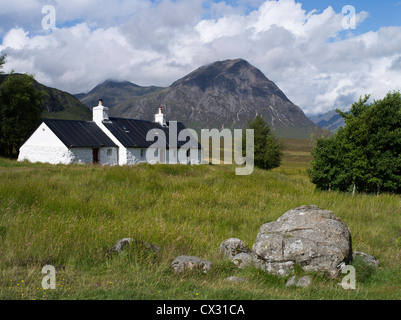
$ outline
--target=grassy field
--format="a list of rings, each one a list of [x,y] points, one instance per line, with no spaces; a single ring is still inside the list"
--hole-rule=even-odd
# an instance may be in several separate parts
[[[362,194],[352,195],[316,191],[306,174],[310,159],[309,141],[283,140],[285,147],[283,166],[271,171],[255,170],[251,176],[236,176],[233,165],[172,166],[160,165],[141,165],[130,167],[70,166],[20,163],[0,158],[0,299],[155,299],[203,300],[208,299],[246,300],[289,299],[399,299],[401,295],[401,197],[396,195],[383,194],[379,196]],[[357,279],[356,290],[345,290],[338,284],[342,279],[330,280],[313,273],[313,285],[305,289],[285,287],[287,278],[278,278],[252,268],[240,270],[219,257],[216,249],[220,242],[231,237],[240,238],[252,247],[260,226],[277,218],[287,211],[298,206],[311,204],[332,211],[346,222],[352,233],[354,250],[362,251],[376,256],[382,262],[379,271],[372,272],[356,265]],[[175,275],[170,268],[171,261],[178,255],[194,255],[213,261],[215,267],[207,274],[190,273]],[[161,247],[161,255],[143,254],[138,256],[128,249],[123,254],[109,255],[108,251],[118,240],[128,237],[146,241]],[[57,290],[43,290],[41,284],[43,278],[42,267],[47,264],[55,266],[57,271]],[[224,281],[229,276],[248,277],[248,282],[235,284]]]

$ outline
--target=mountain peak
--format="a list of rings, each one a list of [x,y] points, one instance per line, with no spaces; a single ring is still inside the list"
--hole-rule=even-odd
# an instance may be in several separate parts
[[[245,60],[241,58],[236,58],[238,59],[228,59],[220,61],[216,61],[203,66],[194,71],[201,70],[210,68],[214,68],[222,70],[226,70],[236,65],[241,66],[239,65],[247,66],[251,66],[248,61]]]
[[[247,80],[251,80],[251,75],[256,72],[257,69],[252,66],[244,59],[235,59],[229,60],[219,61],[200,67],[186,76],[174,82],[172,86],[198,86],[204,92],[207,88],[224,85],[232,87],[237,85],[239,81],[235,81],[235,77],[242,76],[241,81]]]
[[[180,121],[194,129],[221,128],[245,128],[248,121],[254,119],[256,115],[261,115],[272,128],[281,136],[309,137],[309,131],[313,131],[316,127],[314,123],[306,117],[302,110],[291,102],[280,89],[259,70],[244,59],[233,59],[215,62],[201,67],[176,81],[168,88],[140,97],[136,97],[131,100],[121,104],[112,110],[113,116],[132,117],[139,117],[143,119],[152,119],[156,107],[162,105],[169,119]]]
[[[94,89],[94,90],[97,88],[108,88],[106,89],[113,88],[122,88],[126,87],[139,88],[140,86],[128,81],[121,81],[112,79],[108,79],[103,82],[97,85]]]
[[[283,100],[289,101],[283,92],[258,69],[243,59],[239,58],[237,59],[218,61],[201,67],[173,83],[172,87],[189,87],[198,88],[203,92],[218,90],[220,92],[229,92],[241,95],[248,95],[266,97],[273,94],[279,97]]]

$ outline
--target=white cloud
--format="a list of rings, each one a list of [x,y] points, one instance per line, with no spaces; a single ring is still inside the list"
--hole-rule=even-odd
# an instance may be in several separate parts
[[[223,2],[216,3],[203,1],[165,0],[155,3],[143,0],[69,1],[54,0],[8,1],[0,0],[0,6],[7,4],[1,15],[0,30],[6,30],[0,49],[8,55],[5,71],[27,72],[36,74],[36,79],[47,85],[74,93],[87,91],[106,79],[128,80],[141,85],[169,85],[174,81],[200,66],[218,60],[241,57],[247,60],[277,84],[292,101],[309,113],[323,112],[338,107],[342,108],[358,99],[360,95],[371,93],[376,98],[382,98],[388,90],[401,90],[400,64],[401,40],[401,27],[388,27],[356,36],[342,29],[343,15],[329,7],[321,12],[303,10],[301,3],[290,0],[255,2],[256,9],[250,10],[243,0],[235,7]],[[52,3],[57,9],[57,29],[52,32],[43,32],[40,27],[42,17],[41,6]],[[360,24],[369,14],[361,11],[356,18]]]
[[[3,43],[3,47],[16,50],[20,50],[24,48],[29,42],[28,33],[30,32],[27,32],[20,28],[16,29],[12,29],[4,38]]]

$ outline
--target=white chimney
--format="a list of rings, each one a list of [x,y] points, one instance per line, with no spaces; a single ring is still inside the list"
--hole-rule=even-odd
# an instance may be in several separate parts
[[[109,108],[103,106],[103,101],[101,100],[99,100],[99,104],[98,106],[93,108],[93,121],[101,123],[105,121],[109,121],[109,115],[108,117]]]
[[[158,110],[159,113],[155,115],[155,122],[157,122],[161,124],[162,126],[166,126],[166,120],[165,116],[162,112],[162,107],[160,106]]]

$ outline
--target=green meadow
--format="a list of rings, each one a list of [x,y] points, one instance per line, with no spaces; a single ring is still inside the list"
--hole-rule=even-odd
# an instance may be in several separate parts
[[[0,299],[5,300],[76,300],[99,299],[201,300],[218,299],[233,300],[306,299],[311,300],[400,299],[401,292],[401,196],[391,194],[369,195],[317,191],[306,174],[311,159],[309,142],[305,140],[286,139],[283,163],[279,168],[269,171],[255,169],[251,176],[236,176],[234,165],[200,165],[196,166],[140,165],[129,167],[106,167],[87,165],[57,165],[21,163],[6,159],[0,159]],[[308,288],[285,287],[288,277],[278,278],[253,268],[239,269],[218,255],[217,247],[221,241],[233,237],[243,239],[251,249],[261,225],[274,220],[292,208],[312,204],[332,211],[348,225],[352,233],[353,249],[373,255],[381,261],[380,270],[372,270],[357,261],[353,263],[356,270],[356,290],[346,290],[338,285],[342,278],[330,280],[321,275],[311,274],[313,285]],[[213,262],[213,269],[207,275],[193,272],[177,275],[170,268],[171,261],[178,255],[194,255]],[[121,255],[108,252],[118,240],[127,237],[145,241],[162,247],[159,255],[127,249]],[[41,271],[46,264],[54,266],[57,272],[55,290],[44,290],[41,283],[44,276]],[[234,283],[225,281],[228,276],[247,277],[248,282]]]

